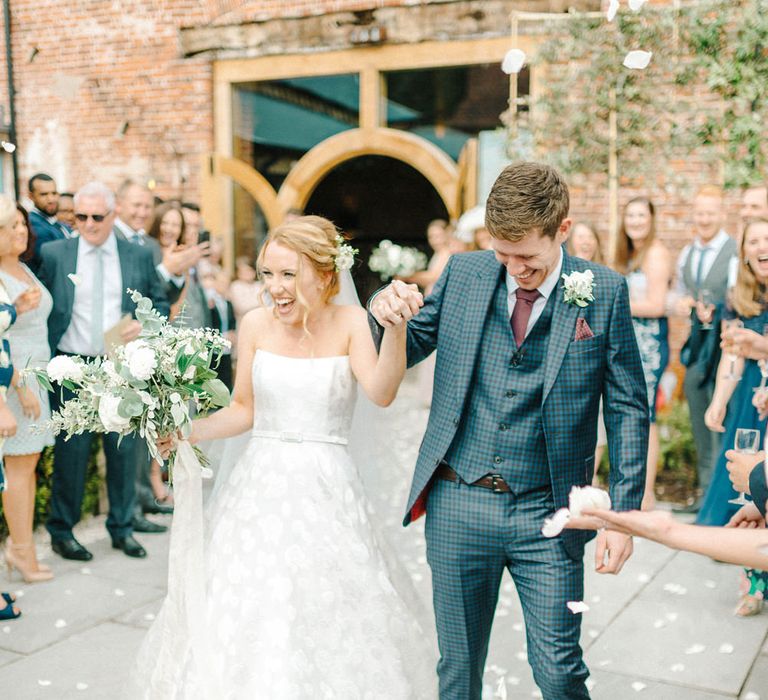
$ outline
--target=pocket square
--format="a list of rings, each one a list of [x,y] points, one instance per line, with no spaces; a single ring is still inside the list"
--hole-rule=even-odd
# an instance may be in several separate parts
[[[595,337],[590,327],[585,319],[581,317],[577,319],[576,330],[574,340],[579,341]]]

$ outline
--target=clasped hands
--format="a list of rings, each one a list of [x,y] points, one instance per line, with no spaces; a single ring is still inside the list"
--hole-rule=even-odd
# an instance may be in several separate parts
[[[415,316],[423,305],[423,295],[418,291],[418,287],[414,284],[407,284],[400,280],[394,280],[391,284],[378,293],[371,302],[370,307],[371,313],[379,324],[385,328],[393,328],[406,323]]]

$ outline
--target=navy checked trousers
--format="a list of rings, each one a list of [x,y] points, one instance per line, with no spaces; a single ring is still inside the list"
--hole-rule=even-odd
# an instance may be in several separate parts
[[[441,659],[438,664],[440,700],[481,700],[482,679],[498,592],[504,568],[509,569],[520,598],[525,621],[529,664],[545,700],[582,700],[590,698],[585,683],[588,673],[579,643],[581,616],[572,614],[565,603],[583,600],[583,561],[569,558],[559,538],[546,539],[540,534],[543,521],[554,509],[551,492],[543,488],[518,497],[510,493],[496,493],[476,486],[436,479],[429,495],[426,520],[427,558],[432,571],[433,597]]]

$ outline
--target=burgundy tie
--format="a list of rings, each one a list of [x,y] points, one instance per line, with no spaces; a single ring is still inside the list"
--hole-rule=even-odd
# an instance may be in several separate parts
[[[510,322],[518,349],[522,344],[525,338],[528,322],[530,318],[534,302],[541,296],[538,290],[527,290],[520,288],[515,291],[516,297],[516,302]]]

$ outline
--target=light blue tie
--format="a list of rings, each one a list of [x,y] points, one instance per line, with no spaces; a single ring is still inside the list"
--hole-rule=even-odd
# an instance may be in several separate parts
[[[101,354],[104,350],[103,304],[104,300],[104,274],[103,251],[100,246],[92,250],[95,257],[93,272],[91,331],[91,345],[96,354]]]

